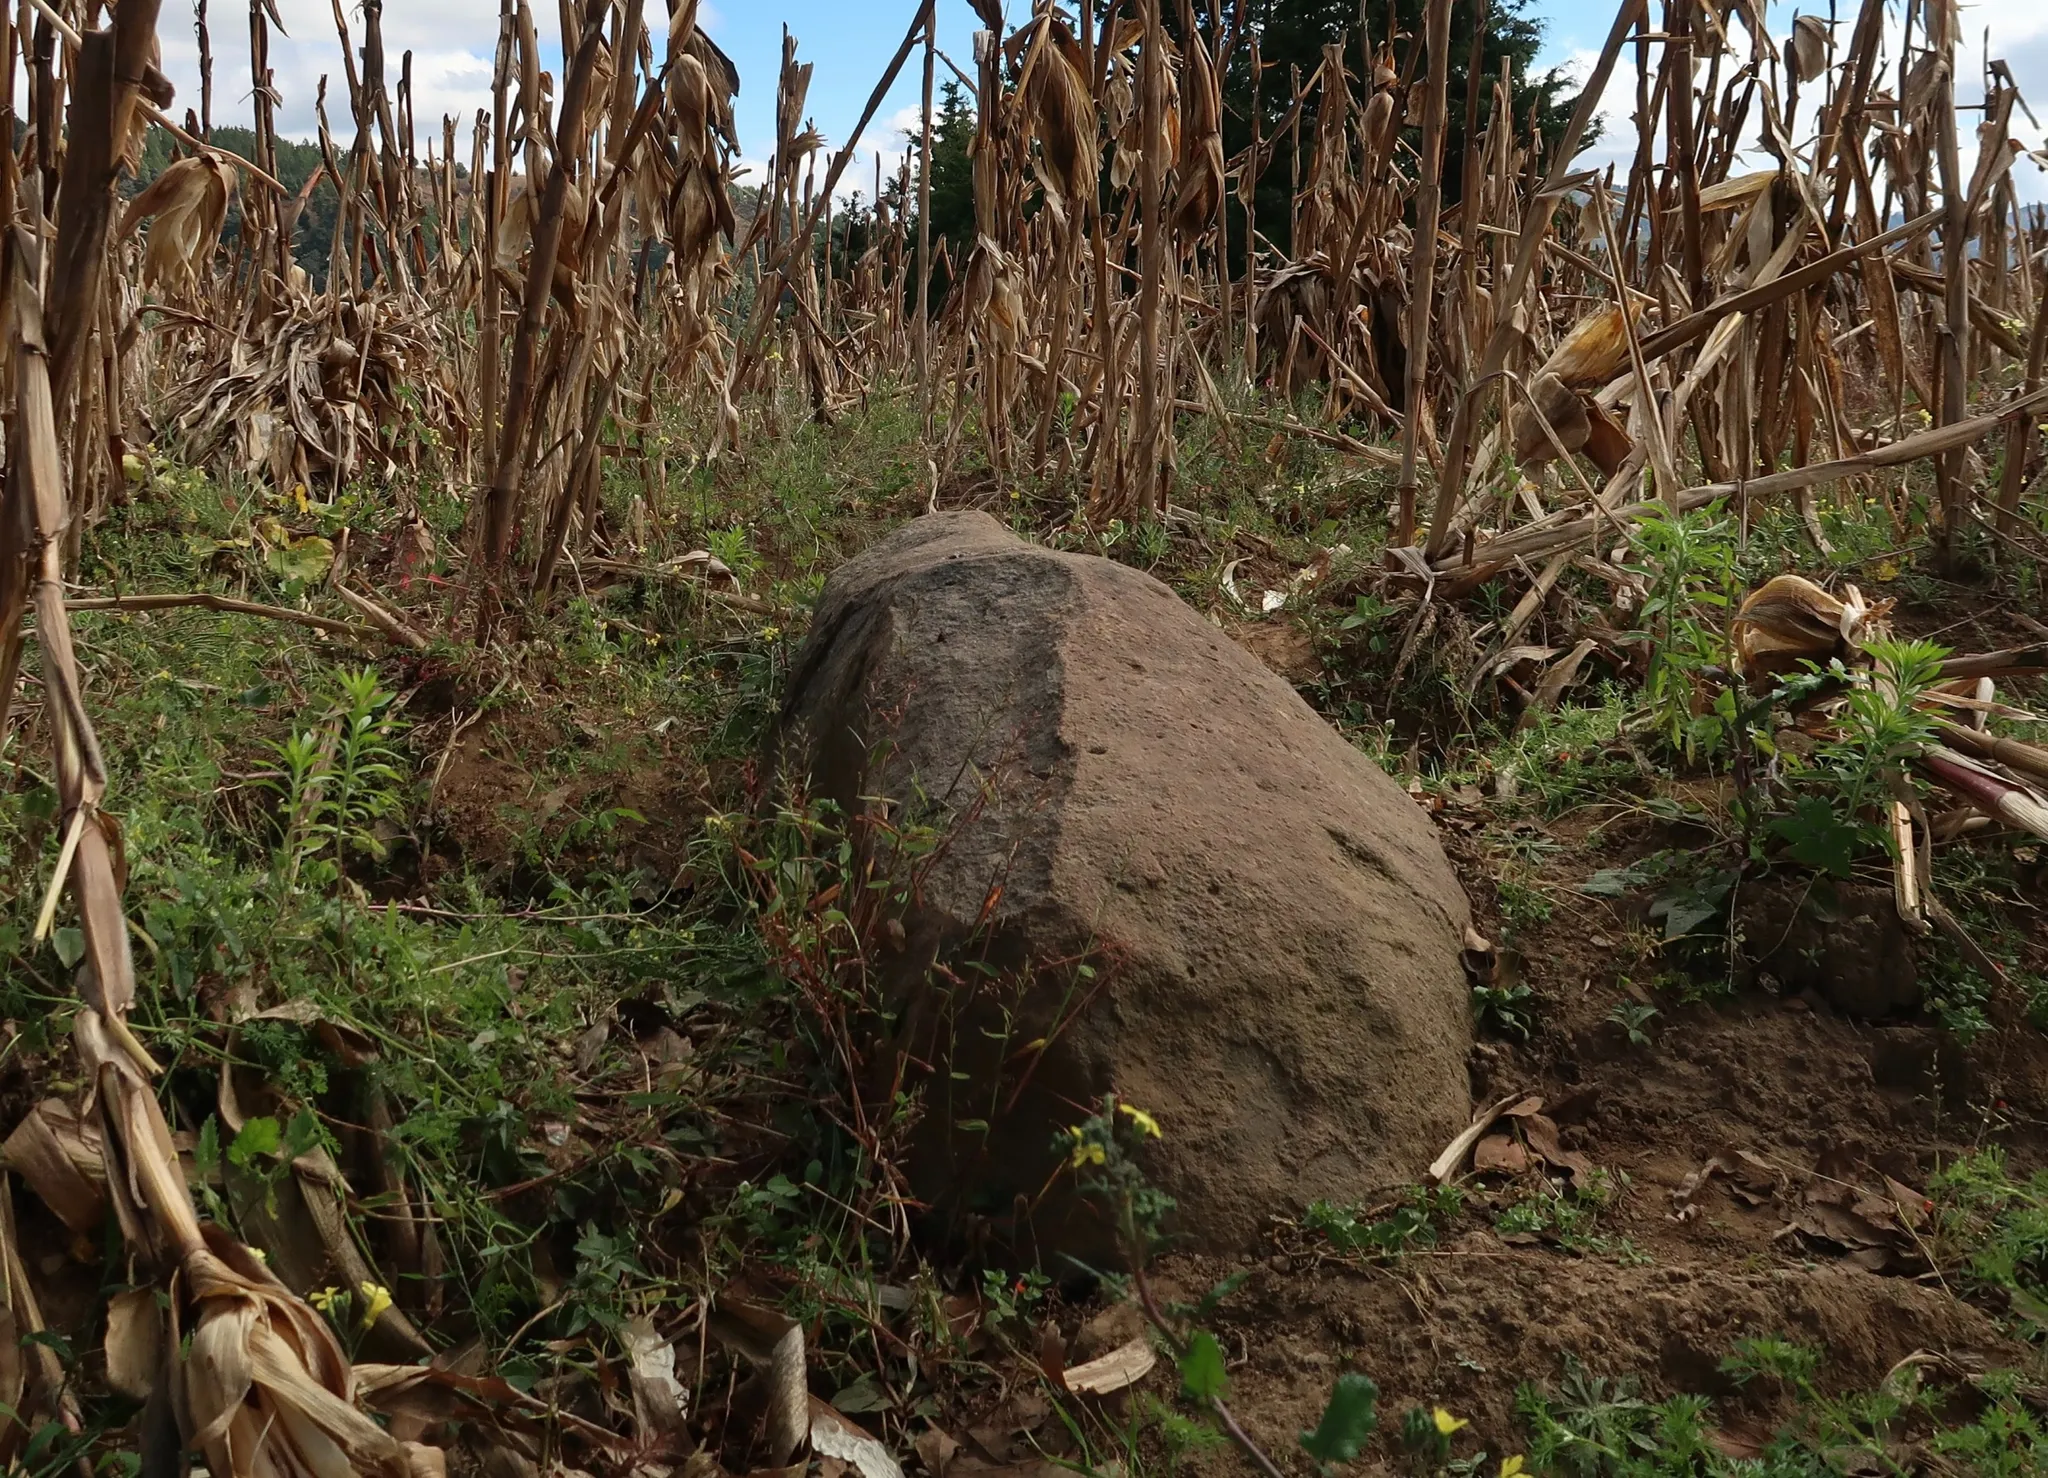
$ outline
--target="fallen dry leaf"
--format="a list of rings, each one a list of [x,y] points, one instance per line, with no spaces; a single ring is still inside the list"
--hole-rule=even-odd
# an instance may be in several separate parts
[[[1575,1186],[1584,1184],[1594,1173],[1596,1168],[1592,1160],[1580,1152],[1567,1150],[1560,1143],[1558,1125],[1543,1114],[1531,1113],[1522,1118],[1522,1131],[1529,1149],[1554,1168],[1567,1172]]]
[[[883,1443],[844,1417],[826,1402],[812,1396],[809,1400],[809,1435],[812,1449],[822,1457],[836,1458],[846,1463],[864,1478],[903,1478],[902,1468]]]
[[[676,1352],[674,1346],[662,1338],[644,1316],[628,1319],[623,1332],[629,1360],[629,1378],[633,1399],[637,1432],[643,1444],[667,1446],[683,1438],[689,1407],[689,1391],[676,1377]]]
[[[1510,1135],[1495,1134],[1485,1137],[1474,1147],[1473,1168],[1476,1173],[1503,1173],[1519,1176],[1528,1169],[1531,1161],[1527,1150]]]
[[[1065,1387],[1076,1394],[1105,1395],[1129,1388],[1144,1378],[1157,1365],[1158,1357],[1148,1335],[1141,1334],[1105,1355],[1081,1365],[1070,1367],[1065,1371]]]
[[[930,1427],[915,1440],[914,1449],[929,1478],[943,1478],[959,1449],[961,1444],[937,1427]]]

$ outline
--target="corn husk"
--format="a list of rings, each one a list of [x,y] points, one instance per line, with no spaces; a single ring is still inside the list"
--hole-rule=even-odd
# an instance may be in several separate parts
[[[197,281],[219,242],[235,180],[231,168],[210,153],[176,160],[130,202],[120,227],[123,236],[133,233],[144,219],[152,221],[144,250],[143,278],[149,286],[187,290]]]
[[[1573,390],[1602,387],[1628,367],[1628,339],[1620,304],[1607,304],[1578,321],[1543,364],[1538,376],[1551,375]],[[1641,304],[1630,304],[1629,322],[1640,316]]]
[[[1037,147],[1031,161],[1035,175],[1057,209],[1069,210],[1094,193],[1100,171],[1098,123],[1079,44],[1063,24],[1051,20],[1028,63],[1028,74],[1019,96],[1022,119]]]
[[[190,1355],[172,1363],[180,1409],[190,1415],[189,1443],[204,1454],[211,1474],[239,1478],[351,1478],[358,1473],[410,1478],[413,1466],[399,1441],[356,1406],[353,1371],[326,1321],[298,1300],[241,1246],[212,1228],[208,1245],[188,1252],[173,1285],[171,1338],[175,1347],[190,1330]]]
[[[1796,670],[1803,663],[1852,658],[1872,634],[1876,634],[1890,607],[1889,601],[1872,607],[1852,584],[1838,597],[1801,576],[1786,574],[1771,579],[1745,599],[1735,619],[1736,652],[1739,668],[1753,681]]]

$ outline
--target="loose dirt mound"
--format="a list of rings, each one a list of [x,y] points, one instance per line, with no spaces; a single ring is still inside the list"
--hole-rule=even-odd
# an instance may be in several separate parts
[[[987,1217],[1030,1247],[1105,1255],[1107,1229],[1058,1193],[1056,1134],[1114,1091],[1155,1114],[1166,1130],[1149,1170],[1179,1204],[1178,1230],[1199,1249],[1246,1248],[1270,1216],[1318,1197],[1354,1201],[1410,1179],[1467,1119],[1468,990],[1458,960],[1467,904],[1427,821],[1404,793],[1325,724],[1287,685],[1151,578],[1108,561],[1035,549],[978,513],[922,518],[847,565],[829,583],[783,710],[793,769],[808,769],[818,794],[852,811],[867,797],[889,797],[893,822],[924,822],[944,841],[920,875],[897,975],[904,1002],[895,1041],[870,1060],[887,1081],[898,1059],[930,1066],[927,1131],[912,1158],[912,1182],[945,1213]],[[952,987],[924,986],[933,959]],[[984,964],[1014,983],[987,989]]]

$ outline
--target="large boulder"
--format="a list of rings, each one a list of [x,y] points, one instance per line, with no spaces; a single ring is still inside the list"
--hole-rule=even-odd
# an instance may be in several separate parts
[[[1107,1223],[1070,1191],[1053,1138],[1112,1092],[1153,1114],[1165,1131],[1144,1159],[1151,1180],[1179,1203],[1173,1226],[1186,1244],[1213,1252],[1248,1248],[1269,1218],[1319,1198],[1356,1202],[1412,1181],[1468,1119],[1469,992],[1459,960],[1468,905],[1424,815],[1395,783],[1327,726],[1288,685],[1148,576],[1107,560],[1035,548],[978,512],[922,517],[849,562],[830,579],[792,678],[777,741],[785,775],[854,813],[885,807],[892,825],[929,826],[944,844],[917,866],[913,901],[887,972],[888,1022],[869,1046],[873,1093],[922,1078],[924,1110],[907,1162],[912,1188],[953,1232],[1041,1255],[1112,1256]]]

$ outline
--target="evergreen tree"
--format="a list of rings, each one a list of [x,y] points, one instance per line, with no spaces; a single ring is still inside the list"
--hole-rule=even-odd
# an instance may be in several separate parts
[[[956,272],[961,267],[976,238],[971,147],[978,121],[962,87],[950,78],[944,83],[933,121],[931,192],[931,239],[935,262],[944,241]],[[943,279],[934,283],[934,300],[941,293]],[[910,213],[915,228],[915,202]]]
[[[1322,62],[1324,45],[1346,41],[1345,60],[1354,98],[1364,101],[1369,80],[1359,40],[1362,8],[1376,47],[1389,38],[1388,0],[1244,0],[1246,26],[1257,34],[1264,73],[1257,88],[1261,138],[1270,143],[1292,104],[1292,69],[1298,67],[1305,83]],[[1507,62],[1514,82],[1514,111],[1518,132],[1525,135],[1532,120],[1549,148],[1557,146],[1578,96],[1566,78],[1555,71],[1534,77],[1530,71],[1542,41],[1542,22],[1526,13],[1528,0],[1490,0],[1480,54],[1483,79],[1478,118],[1482,134],[1494,107],[1492,83]],[[1478,7],[1474,0],[1455,0],[1452,13],[1443,185],[1446,207],[1461,199],[1468,66]],[[1260,183],[1255,204],[1259,232],[1284,252],[1290,248],[1293,162],[1283,141]],[[1249,40],[1240,40],[1225,78],[1225,149],[1233,158],[1250,143],[1253,96]],[[1396,66],[1406,59],[1408,47],[1422,45],[1424,0],[1391,0],[1401,38],[1395,41]],[[1304,172],[1312,145],[1317,99],[1312,96],[1303,111],[1301,134]],[[1246,239],[1242,214],[1232,211],[1233,256],[1241,259]],[[1414,86],[1424,83],[1425,59],[1417,58]],[[1200,29],[1208,33],[1207,11],[1197,4]]]

